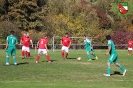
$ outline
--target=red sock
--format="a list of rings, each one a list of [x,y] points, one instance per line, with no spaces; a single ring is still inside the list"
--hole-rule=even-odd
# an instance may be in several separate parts
[[[27,52],[27,57],[30,57],[30,52]]]
[[[62,50],[62,58],[64,58],[64,52]]]
[[[66,58],[68,58],[68,53],[66,53]]]
[[[37,55],[36,58],[37,63],[38,62],[40,58],[40,55]]]
[[[50,61],[50,59],[49,55],[46,55],[47,60]]]
[[[24,58],[24,53],[26,52],[22,51],[22,55]]]

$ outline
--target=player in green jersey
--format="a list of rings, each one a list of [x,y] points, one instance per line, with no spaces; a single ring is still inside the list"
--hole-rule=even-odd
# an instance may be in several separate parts
[[[91,54],[96,58],[94,59],[98,59],[98,58],[95,53],[94,53],[91,45],[91,41],[88,39],[87,38],[85,34],[84,37],[84,43],[86,50],[86,52],[88,57],[88,61],[91,61],[92,59],[90,54]]]
[[[114,43],[111,39],[111,36],[109,35],[107,35],[106,38],[108,41],[108,50],[105,54],[106,56],[110,54],[110,57],[108,58],[107,65],[108,66],[107,69],[107,74],[104,74],[104,76],[110,76],[111,66],[110,66],[113,61],[116,65],[117,66],[118,66],[123,73],[123,77],[124,75],[125,77],[126,71],[123,67],[123,66],[118,63],[118,55],[116,51]]]
[[[14,65],[17,65],[16,58],[16,45],[18,42],[17,38],[14,36],[14,31],[10,31],[10,35],[8,37],[7,35],[6,44],[6,49],[5,47],[6,53],[6,62],[5,66],[9,65],[9,55],[11,54],[13,57]]]

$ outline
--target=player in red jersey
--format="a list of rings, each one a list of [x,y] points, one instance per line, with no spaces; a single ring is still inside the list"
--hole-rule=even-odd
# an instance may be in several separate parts
[[[68,58],[68,54],[71,43],[71,40],[69,36],[68,37],[68,33],[65,33],[65,38],[64,36],[61,40],[62,49],[60,50],[62,50],[61,55],[62,53],[62,59],[66,58],[67,59]],[[64,58],[64,50],[66,52],[66,56]]]
[[[32,48],[33,48],[33,44],[32,40],[29,36],[29,32],[28,34],[27,32],[26,37],[23,38],[22,42],[21,42],[23,46],[22,47],[22,57],[24,60],[25,53],[26,51],[26,55],[29,59],[30,57],[30,42],[32,44]]]
[[[24,33],[22,37],[20,39],[20,45],[22,45],[25,38],[26,38],[26,33]],[[23,59],[26,54],[26,52],[22,51],[22,57]],[[22,46],[22,47],[23,47],[24,46]]]
[[[44,38],[40,38],[38,42],[37,42],[38,54],[36,57],[36,63],[38,63],[40,58],[40,55],[41,53],[46,55],[47,60],[50,64],[51,60],[50,62],[50,56],[48,54],[48,50],[47,46],[48,42],[47,37],[42,37]]]
[[[129,40],[128,43],[128,55],[131,55],[132,53],[133,41],[131,40]]]

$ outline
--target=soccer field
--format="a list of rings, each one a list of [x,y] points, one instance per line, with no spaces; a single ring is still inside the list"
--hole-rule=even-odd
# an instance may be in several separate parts
[[[32,59],[21,59],[21,50],[17,50],[17,61],[19,65],[17,66],[12,65],[8,66],[4,66],[5,60],[5,52],[4,50],[0,50],[0,88],[132,88],[133,86],[133,67],[133,55],[128,56],[127,54],[127,50],[118,50],[119,58],[119,62],[126,68],[127,72],[127,73],[123,78],[121,70],[113,64],[111,66],[111,74],[113,74],[109,77],[104,77],[103,74],[106,73],[107,66],[106,65],[107,60],[108,56],[104,56],[105,50],[95,50],[95,52],[99,58],[98,60],[94,60],[90,62],[87,61],[87,56],[84,50],[74,50],[70,51],[69,55],[69,59],[65,60],[61,60],[61,55],[60,51],[50,52],[49,51],[50,58],[51,56],[52,63],[47,63],[46,60],[45,55],[41,55],[40,63],[36,64],[35,62],[35,58],[37,54],[38,53],[33,50],[31,52]],[[82,58],[80,62],[76,59],[79,55]],[[10,64],[13,64],[13,61],[11,57],[10,60]]]

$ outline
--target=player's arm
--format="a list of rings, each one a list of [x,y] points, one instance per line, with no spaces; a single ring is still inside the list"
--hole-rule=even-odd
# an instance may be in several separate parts
[[[33,47],[33,43],[31,39],[30,42],[32,45],[32,49]]]
[[[69,49],[71,45],[71,40],[68,47]]]
[[[38,40],[37,44],[37,48],[39,48],[39,46],[40,42]]]
[[[48,52],[47,44],[45,44],[46,51]]]
[[[105,54],[106,56],[109,55],[110,49],[111,51],[111,46],[108,46],[108,49],[106,53]]]
[[[8,42],[6,42],[6,46],[5,50],[7,50],[8,46]]]

